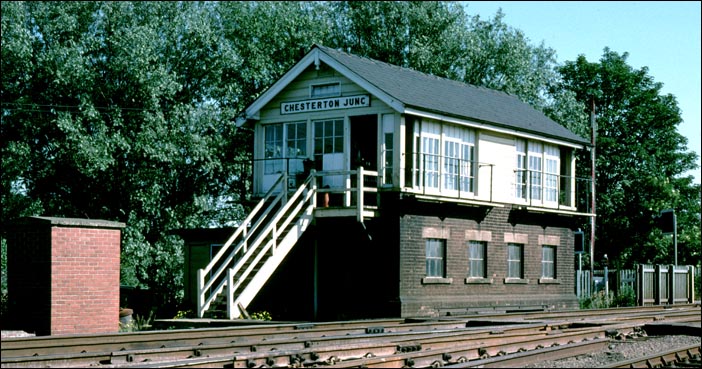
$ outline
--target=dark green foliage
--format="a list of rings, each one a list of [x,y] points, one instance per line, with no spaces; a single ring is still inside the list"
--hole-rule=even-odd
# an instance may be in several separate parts
[[[581,56],[576,61],[568,62],[558,70],[562,76],[561,91],[572,91],[583,108],[583,115],[588,114],[589,102],[594,99],[596,110],[597,137],[596,142],[596,191],[597,195],[596,252],[595,260],[600,260],[605,252],[616,265],[628,268],[637,263],[672,264],[674,259],[671,236],[663,236],[654,219],[664,209],[675,209],[678,219],[678,264],[698,265],[700,256],[700,185],[692,183],[692,177],[682,175],[696,168],[695,160],[696,154],[687,150],[687,139],[676,131],[681,121],[680,111],[674,96],[661,94],[662,84],[654,81],[645,67],[637,71],[626,63],[627,53],[621,55],[606,49],[599,63],[591,63]],[[583,152],[578,173],[589,173],[590,159],[588,152]]]

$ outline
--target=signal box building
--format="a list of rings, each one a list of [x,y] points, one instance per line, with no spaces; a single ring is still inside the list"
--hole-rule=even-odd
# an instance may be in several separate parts
[[[586,213],[589,183],[575,176],[575,152],[588,147],[586,141],[510,94],[453,81],[315,45],[303,58],[247,108],[236,124],[254,131],[252,195],[261,201],[232,234],[202,249],[210,263],[189,274],[196,281],[186,292],[202,317],[219,308],[232,319],[254,311],[269,311],[274,319],[336,319],[437,316],[483,309],[507,310],[576,308],[578,303],[574,293],[574,231],[593,214]]]

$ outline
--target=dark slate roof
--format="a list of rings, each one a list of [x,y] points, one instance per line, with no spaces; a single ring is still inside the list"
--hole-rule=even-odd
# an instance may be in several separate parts
[[[401,102],[405,107],[479,122],[491,125],[587,145],[589,141],[580,137],[514,96],[503,92],[475,86],[460,82],[438,77],[413,70],[350,54],[319,45],[314,45],[321,51],[364,79],[367,83],[376,87]]]

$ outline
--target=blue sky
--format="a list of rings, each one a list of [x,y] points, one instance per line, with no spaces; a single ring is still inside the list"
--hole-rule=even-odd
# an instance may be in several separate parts
[[[629,53],[628,64],[636,69],[648,66],[648,73],[655,81],[663,84],[662,93],[675,95],[682,113],[683,123],[678,126],[678,132],[688,139],[688,149],[697,153],[700,166],[700,110],[702,85],[700,75],[702,69],[701,60],[701,2],[697,1],[469,1],[462,2],[469,15],[479,15],[483,19],[491,19],[500,7],[504,14],[503,22],[512,27],[521,30],[533,45],[539,45],[543,40],[545,46],[556,50],[558,63],[575,60],[581,53],[590,62],[599,62],[605,46],[620,54]],[[688,174],[695,176],[695,182],[700,183],[700,168]]]

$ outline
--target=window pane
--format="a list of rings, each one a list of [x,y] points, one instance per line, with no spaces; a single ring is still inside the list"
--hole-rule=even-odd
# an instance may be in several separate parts
[[[555,257],[556,255],[554,246],[542,246],[542,278],[556,278],[555,273],[555,261],[556,261]]]
[[[426,275],[430,277],[444,277],[444,263],[445,245],[444,240],[434,239],[426,239]]]
[[[387,184],[392,184],[393,160],[393,132],[385,132],[384,135],[384,143],[385,147],[384,158],[383,162],[385,167],[383,175],[384,183]]]
[[[343,120],[336,120],[335,122],[334,120],[335,126],[335,130],[333,134],[336,136],[342,136],[343,138]]]
[[[522,270],[522,251],[523,249],[521,244],[508,244],[508,271],[507,278],[523,278]]]
[[[264,174],[272,174],[281,172],[283,169],[283,160],[274,160],[276,159],[284,157],[283,150],[283,124],[266,125],[264,136],[265,134],[264,157]]]
[[[469,277],[478,278],[486,278],[486,243],[477,241],[469,241],[468,246],[468,255],[469,263],[468,270],[469,268],[468,275]]]
[[[328,84],[313,85],[311,88],[311,97],[314,98],[327,97],[336,96],[340,96],[340,83],[332,83]]]

